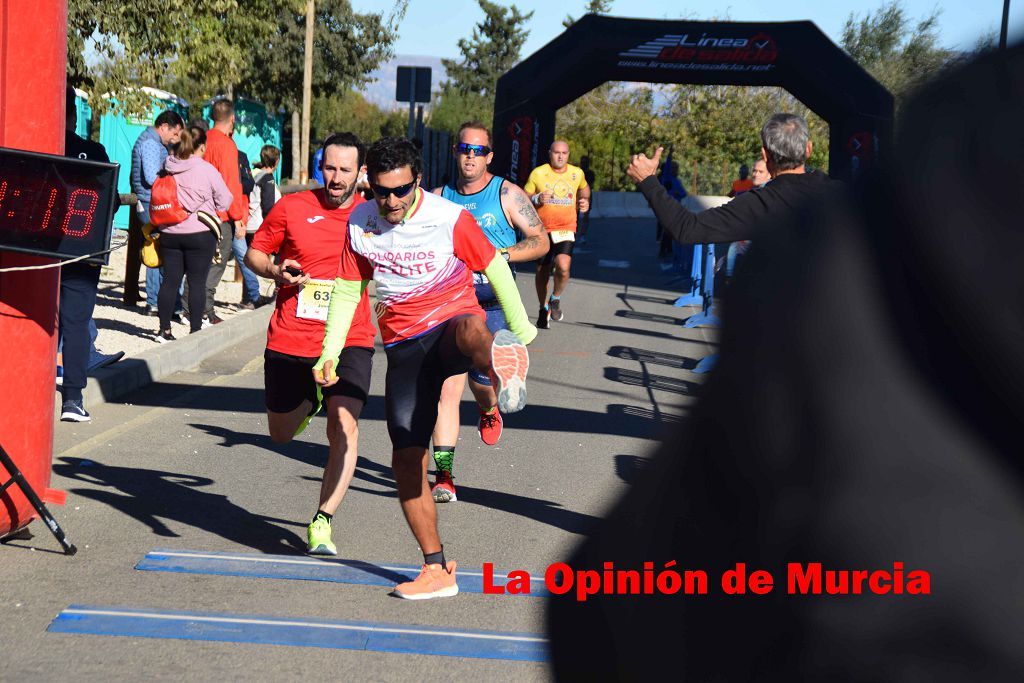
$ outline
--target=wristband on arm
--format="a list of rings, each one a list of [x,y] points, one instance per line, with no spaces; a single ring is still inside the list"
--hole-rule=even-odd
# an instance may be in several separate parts
[[[513,332],[523,344],[528,344],[534,340],[538,333],[537,329],[529,320],[510,269],[504,258],[497,251],[490,264],[485,268],[484,273],[488,279],[506,318],[509,330]]]
[[[313,369],[320,372],[328,360],[332,361],[333,371],[337,370],[340,354],[343,349],[360,299],[368,284],[366,280],[359,281],[336,278],[332,290],[321,355]]]

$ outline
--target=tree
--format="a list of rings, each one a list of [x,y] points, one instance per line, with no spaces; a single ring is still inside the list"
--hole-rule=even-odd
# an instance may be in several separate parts
[[[371,71],[393,55],[393,44],[397,37],[396,27],[407,7],[407,0],[397,0],[389,16],[379,13],[356,13],[348,0],[316,0],[312,86],[313,97],[323,101],[329,95],[365,84]],[[273,33],[263,48],[253,56],[250,68],[243,77],[240,87],[251,96],[274,108],[282,108],[292,113],[292,140],[293,176],[297,178],[300,170],[309,159],[301,159],[297,116],[302,100],[305,23],[304,9],[297,11],[292,7],[285,7],[278,14]]]
[[[399,0],[388,17],[381,13],[356,13],[348,0],[317,0],[314,41],[313,94],[317,97],[365,84],[369,79],[368,74],[393,55],[393,45],[397,37],[397,23],[404,14],[408,0]],[[271,106],[294,110],[301,104],[305,31],[305,18],[303,12],[285,6],[277,15],[272,33],[258,52],[252,55],[250,65],[240,81],[240,87],[251,96]]]
[[[459,61],[446,59],[442,60],[449,79],[441,86],[444,92],[455,90],[464,95],[474,93],[493,100],[497,79],[518,62],[521,49],[529,33],[524,24],[533,16],[533,11],[523,15],[514,4],[508,9],[488,0],[477,0],[485,15],[484,20],[475,26],[471,39],[459,39],[458,46],[463,58]]]
[[[611,10],[613,0],[589,0],[586,9],[585,14],[608,14]],[[569,28],[576,20],[571,15],[567,15],[562,23],[565,28]]]
[[[400,110],[387,112],[368,101],[359,93],[354,90],[343,93],[322,96],[314,100],[312,125],[315,139],[321,140],[333,133],[345,131],[355,133],[363,142],[368,144],[385,135],[404,135],[406,131],[406,115]]]
[[[464,94],[455,89],[443,90],[433,97],[429,115],[429,125],[434,129],[446,131],[454,134],[462,123],[469,120],[476,120],[482,122],[489,127],[493,117],[494,100],[475,93],[468,93]]]
[[[899,1],[891,0],[873,13],[868,13],[858,20],[857,15],[851,12],[844,26],[841,44],[851,57],[867,70],[897,98],[897,107],[902,99],[944,67],[955,57],[954,52],[938,47],[938,18],[941,10],[936,9],[913,25]]]
[[[110,93],[111,99],[94,98],[91,105],[99,112],[114,108],[136,114],[147,114],[152,103],[137,87],[144,85],[164,85],[177,79],[206,82],[211,91],[229,88],[239,80],[251,57],[268,38],[273,29],[275,16],[280,8],[294,4],[295,0],[247,0],[243,9],[237,0],[194,0],[170,3],[171,7],[155,8],[151,5],[113,0],[68,0],[69,78],[74,85],[83,85],[100,94]],[[102,62],[100,68],[89,70],[83,55],[88,44]]]
[[[649,87],[637,87],[630,84],[605,83],[558,111],[556,123],[557,137],[569,142],[573,163],[579,163],[580,156],[589,155],[596,178],[596,185],[602,190],[630,190],[632,184],[625,175],[625,162],[632,152],[652,148],[664,140],[671,139],[667,129],[672,122],[658,116],[654,90]]]
[[[429,122],[431,127],[454,133],[462,122],[472,119],[489,124],[493,117],[494,97],[498,78],[518,62],[521,49],[528,35],[525,24],[533,15],[533,11],[523,15],[514,4],[508,9],[486,0],[477,0],[485,15],[484,20],[475,25],[471,39],[460,39],[457,44],[462,55],[462,60],[441,60],[448,76],[431,104]]]
[[[701,194],[726,194],[740,164],[751,165],[760,155],[760,128],[768,117],[781,110],[801,114],[808,122],[814,147],[810,165],[827,169],[828,145],[828,125],[784,91],[776,88],[683,85],[675,86],[639,86],[635,84],[606,83],[561,109],[557,118],[557,136],[569,141],[574,160],[588,154],[597,177],[596,184],[602,190],[628,191],[635,188],[624,174],[630,153],[644,151],[650,154],[659,144],[672,149],[672,160],[679,164],[681,179],[690,191]]]

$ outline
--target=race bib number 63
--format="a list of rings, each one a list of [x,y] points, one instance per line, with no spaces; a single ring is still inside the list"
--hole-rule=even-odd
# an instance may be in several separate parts
[[[311,319],[326,322],[330,303],[330,299],[334,281],[324,280],[311,280],[305,284],[300,286],[297,304],[296,317],[304,319]]]

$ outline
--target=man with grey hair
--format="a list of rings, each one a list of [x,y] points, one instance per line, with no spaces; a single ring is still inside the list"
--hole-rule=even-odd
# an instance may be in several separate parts
[[[633,155],[627,172],[647,199],[659,222],[672,237],[683,244],[723,243],[751,239],[766,217],[791,212],[810,198],[830,189],[837,183],[820,172],[806,172],[805,165],[812,152],[812,146],[807,125],[803,118],[794,114],[780,113],[772,116],[761,130],[762,156],[773,181],[762,188],[743,193],[727,204],[695,214],[670,197],[656,177],[662,151],[660,146],[652,159],[641,153]]]

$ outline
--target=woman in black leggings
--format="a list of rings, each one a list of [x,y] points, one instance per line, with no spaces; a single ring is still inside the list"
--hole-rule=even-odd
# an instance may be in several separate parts
[[[160,229],[160,238],[164,275],[158,298],[159,325],[158,342],[173,341],[170,324],[179,285],[184,275],[188,280],[188,311],[197,312],[205,310],[206,280],[218,242],[209,225],[218,225],[217,212],[226,211],[233,198],[218,170],[202,159],[206,146],[206,132],[199,128],[193,127],[182,132],[180,142],[172,155],[165,161],[164,172],[172,176],[177,185],[177,198],[188,217],[181,222]],[[190,318],[191,333],[201,329],[202,316],[193,314]],[[200,212],[208,214],[211,219],[203,221]]]

